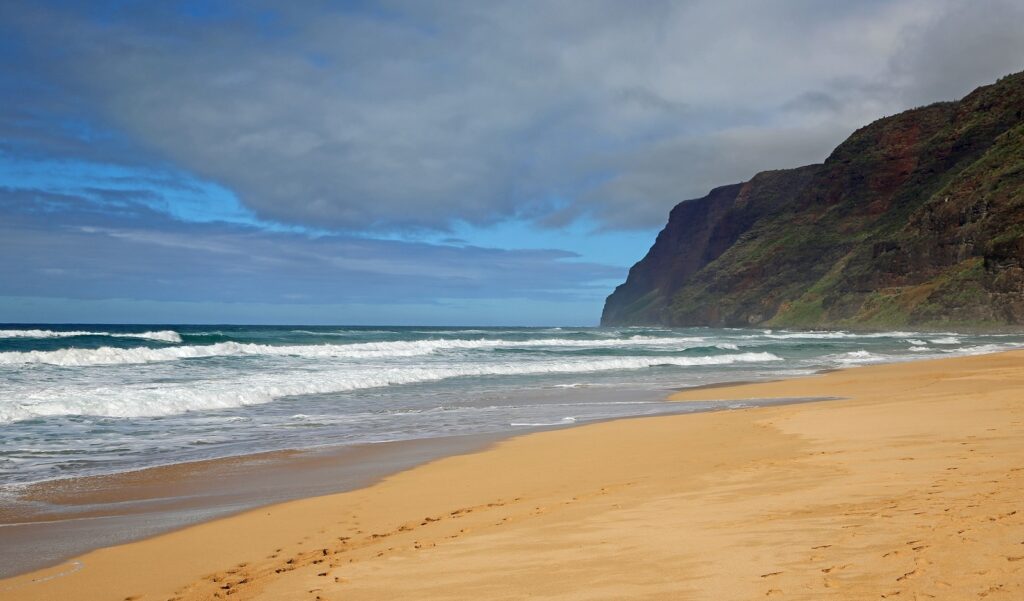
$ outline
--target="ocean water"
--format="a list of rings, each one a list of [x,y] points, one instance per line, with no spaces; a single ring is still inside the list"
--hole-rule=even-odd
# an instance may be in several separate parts
[[[0,488],[10,490],[26,483],[273,450],[423,438],[473,433],[512,432],[619,417],[744,406],[726,402],[682,406],[662,400],[672,389],[722,382],[777,378],[807,374],[827,368],[1024,348],[1024,336],[905,332],[869,334],[730,329],[353,327],[0,325]]]

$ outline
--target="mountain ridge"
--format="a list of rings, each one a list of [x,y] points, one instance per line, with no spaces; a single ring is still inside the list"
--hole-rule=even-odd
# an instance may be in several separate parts
[[[881,118],[855,131],[820,164],[759,173],[746,182],[719,187],[703,197],[677,204],[648,254],[631,268],[627,280],[608,297],[602,315],[602,325],[829,327],[880,329],[896,326],[994,328],[1024,324],[1024,71],[979,88],[958,101],[940,102]]]

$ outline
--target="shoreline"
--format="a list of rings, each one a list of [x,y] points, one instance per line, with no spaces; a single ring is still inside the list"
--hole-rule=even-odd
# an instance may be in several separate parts
[[[757,596],[809,584],[789,582],[794,566],[777,574],[768,569],[794,553],[793,530],[784,528],[785,539],[773,538],[776,520],[787,526],[839,489],[848,494],[841,513],[830,505],[809,533],[828,540],[820,519],[849,520],[849,516],[906,512],[862,507],[880,500],[888,504],[915,501],[905,487],[938,473],[931,485],[945,495],[944,482],[975,473],[937,466],[955,459],[913,457],[934,446],[964,455],[962,445],[1020,448],[1020,437],[984,434],[1009,429],[1024,430],[1020,406],[1006,396],[1024,391],[1024,351],[857,367],[821,375],[672,394],[677,401],[822,396],[851,396],[840,401],[679,415],[644,417],[585,424],[504,439],[479,452],[433,460],[353,491],[268,506],[129,544],[96,550],[78,559],[85,566],[72,576],[32,583],[68,569],[60,566],[0,582],[0,590],[17,591],[13,598],[65,598],[73,581],[79,599],[112,598],[104,579],[122,561],[145,573],[153,564],[132,557],[160,559],[162,574],[136,574],[119,582],[118,594],[171,594],[187,599],[213,599],[219,589],[237,591],[241,598],[300,598],[310,585],[352,598],[380,598],[425,590],[424,566],[452,565],[453,554],[469,563],[457,584],[441,578],[470,598],[491,590],[481,579],[485,573],[521,593],[532,585],[543,596],[564,586],[522,568],[536,577],[512,583],[494,571],[504,561],[524,561],[520,554],[509,555],[504,544],[535,546],[537,536],[558,548],[594,531],[617,542],[588,540],[586,548],[617,556],[617,569],[650,587],[658,575],[620,554],[635,545],[645,546],[645,563],[668,554],[680,562],[658,565],[679,576],[687,591],[708,591],[709,578],[730,591],[758,591]],[[765,511],[732,497],[737,487],[754,493],[766,487],[780,497],[803,494],[799,511],[772,497],[753,494],[753,504],[769,502],[775,518],[757,522],[761,543],[751,548],[739,544],[751,529],[725,529],[711,499],[728,499],[733,522],[745,513]],[[715,556],[745,575],[731,583],[718,574],[702,574],[698,557],[728,551],[743,557]],[[699,554],[691,544],[649,546],[630,533],[636,528],[658,541],[683,531],[702,540]],[[826,566],[814,571],[819,585],[840,591],[843,577]],[[986,512],[1001,492],[982,491],[988,496],[965,505],[947,501],[962,513],[981,505]],[[1024,454],[986,453],[986,461],[1018,467]],[[1003,586],[1019,586],[1018,574],[1001,565],[987,571],[1005,579]],[[1007,512],[1001,527],[1020,534],[1020,514]],[[196,558],[183,552],[199,540],[211,548]],[[853,453],[870,456],[875,465],[837,460]],[[213,572],[220,583],[245,573],[224,589],[199,576]],[[335,580],[312,573],[328,561]],[[851,581],[859,593],[882,583]],[[719,524],[701,538],[702,519]],[[923,504],[903,518],[930,513]],[[766,577],[785,584],[765,590]],[[877,439],[888,436],[899,445],[879,445]],[[880,469],[891,463],[906,475]],[[683,512],[673,503],[697,503]],[[302,550],[323,545],[322,555]],[[1008,554],[1000,561],[1019,567]],[[746,578],[751,567],[764,572]],[[548,557],[565,564],[567,556]]]
[[[14,503],[0,503],[0,530],[6,540],[0,547],[0,580],[46,569],[93,550],[141,541],[196,525],[287,502],[342,493],[369,487],[385,478],[439,459],[483,451],[499,442],[539,432],[567,429],[614,421],[735,410],[724,404],[716,407],[694,409],[681,405],[658,414],[625,416],[515,430],[366,443],[328,445],[302,449],[285,449],[155,466],[108,474],[61,478],[26,484]],[[789,398],[778,400],[752,400],[758,407],[835,400],[828,398]],[[700,390],[750,383],[737,381],[694,386],[684,390]],[[673,406],[667,398],[679,389],[666,390],[666,407]]]
[[[0,504],[0,530],[6,540],[0,547],[0,580],[50,567],[78,555],[101,548],[143,540],[202,523],[293,500],[345,492],[367,487],[390,475],[439,458],[483,450],[501,438],[498,434],[469,435],[346,445],[309,449],[290,449],[163,465],[117,473],[43,481],[27,485],[15,503]],[[25,550],[36,550],[36,556],[25,558]]]
[[[305,454],[328,453],[345,449],[384,446],[394,444],[416,443],[467,437],[493,437],[497,439],[526,435],[536,431],[564,428],[616,420],[663,415],[659,414],[648,414],[628,415],[560,424],[539,425],[509,432],[485,432],[369,442],[337,443],[256,451],[202,459],[190,459],[174,463],[158,464],[105,473],[78,476],[72,475],[35,481],[12,483],[14,487],[21,489],[61,488],[63,483],[109,480],[163,470],[174,470],[191,466],[198,467],[223,463],[239,463]],[[662,401],[670,403],[673,395],[682,392],[731,387],[779,381],[807,376],[794,376],[789,378],[779,378],[732,380],[689,386],[665,388]],[[849,368],[822,368],[809,375],[818,375]],[[0,527],[9,523],[4,520],[6,507],[0,504]],[[697,412],[721,410],[716,408],[698,410]],[[670,415],[678,411],[668,411],[664,415]],[[907,360],[921,360],[915,358]]]

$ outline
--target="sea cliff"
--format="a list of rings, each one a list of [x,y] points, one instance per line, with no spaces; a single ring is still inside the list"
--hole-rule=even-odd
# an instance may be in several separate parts
[[[631,268],[627,280],[607,298],[602,317],[602,325],[743,326],[889,328],[899,326],[993,328],[1024,323],[1024,71],[975,90],[960,101],[938,103],[886,117],[857,130],[821,164],[757,174],[747,182],[717,188],[704,197],[678,203],[648,254]]]

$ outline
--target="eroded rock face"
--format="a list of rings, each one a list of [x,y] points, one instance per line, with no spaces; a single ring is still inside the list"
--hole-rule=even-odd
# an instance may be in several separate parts
[[[608,297],[601,320],[606,325],[830,326],[880,328],[905,325],[987,327],[1024,324],[1024,72],[976,90],[960,101],[935,104],[881,119],[853,133],[823,164],[759,174],[746,183],[717,188],[704,198],[679,203],[648,254],[630,270],[627,280]]]

